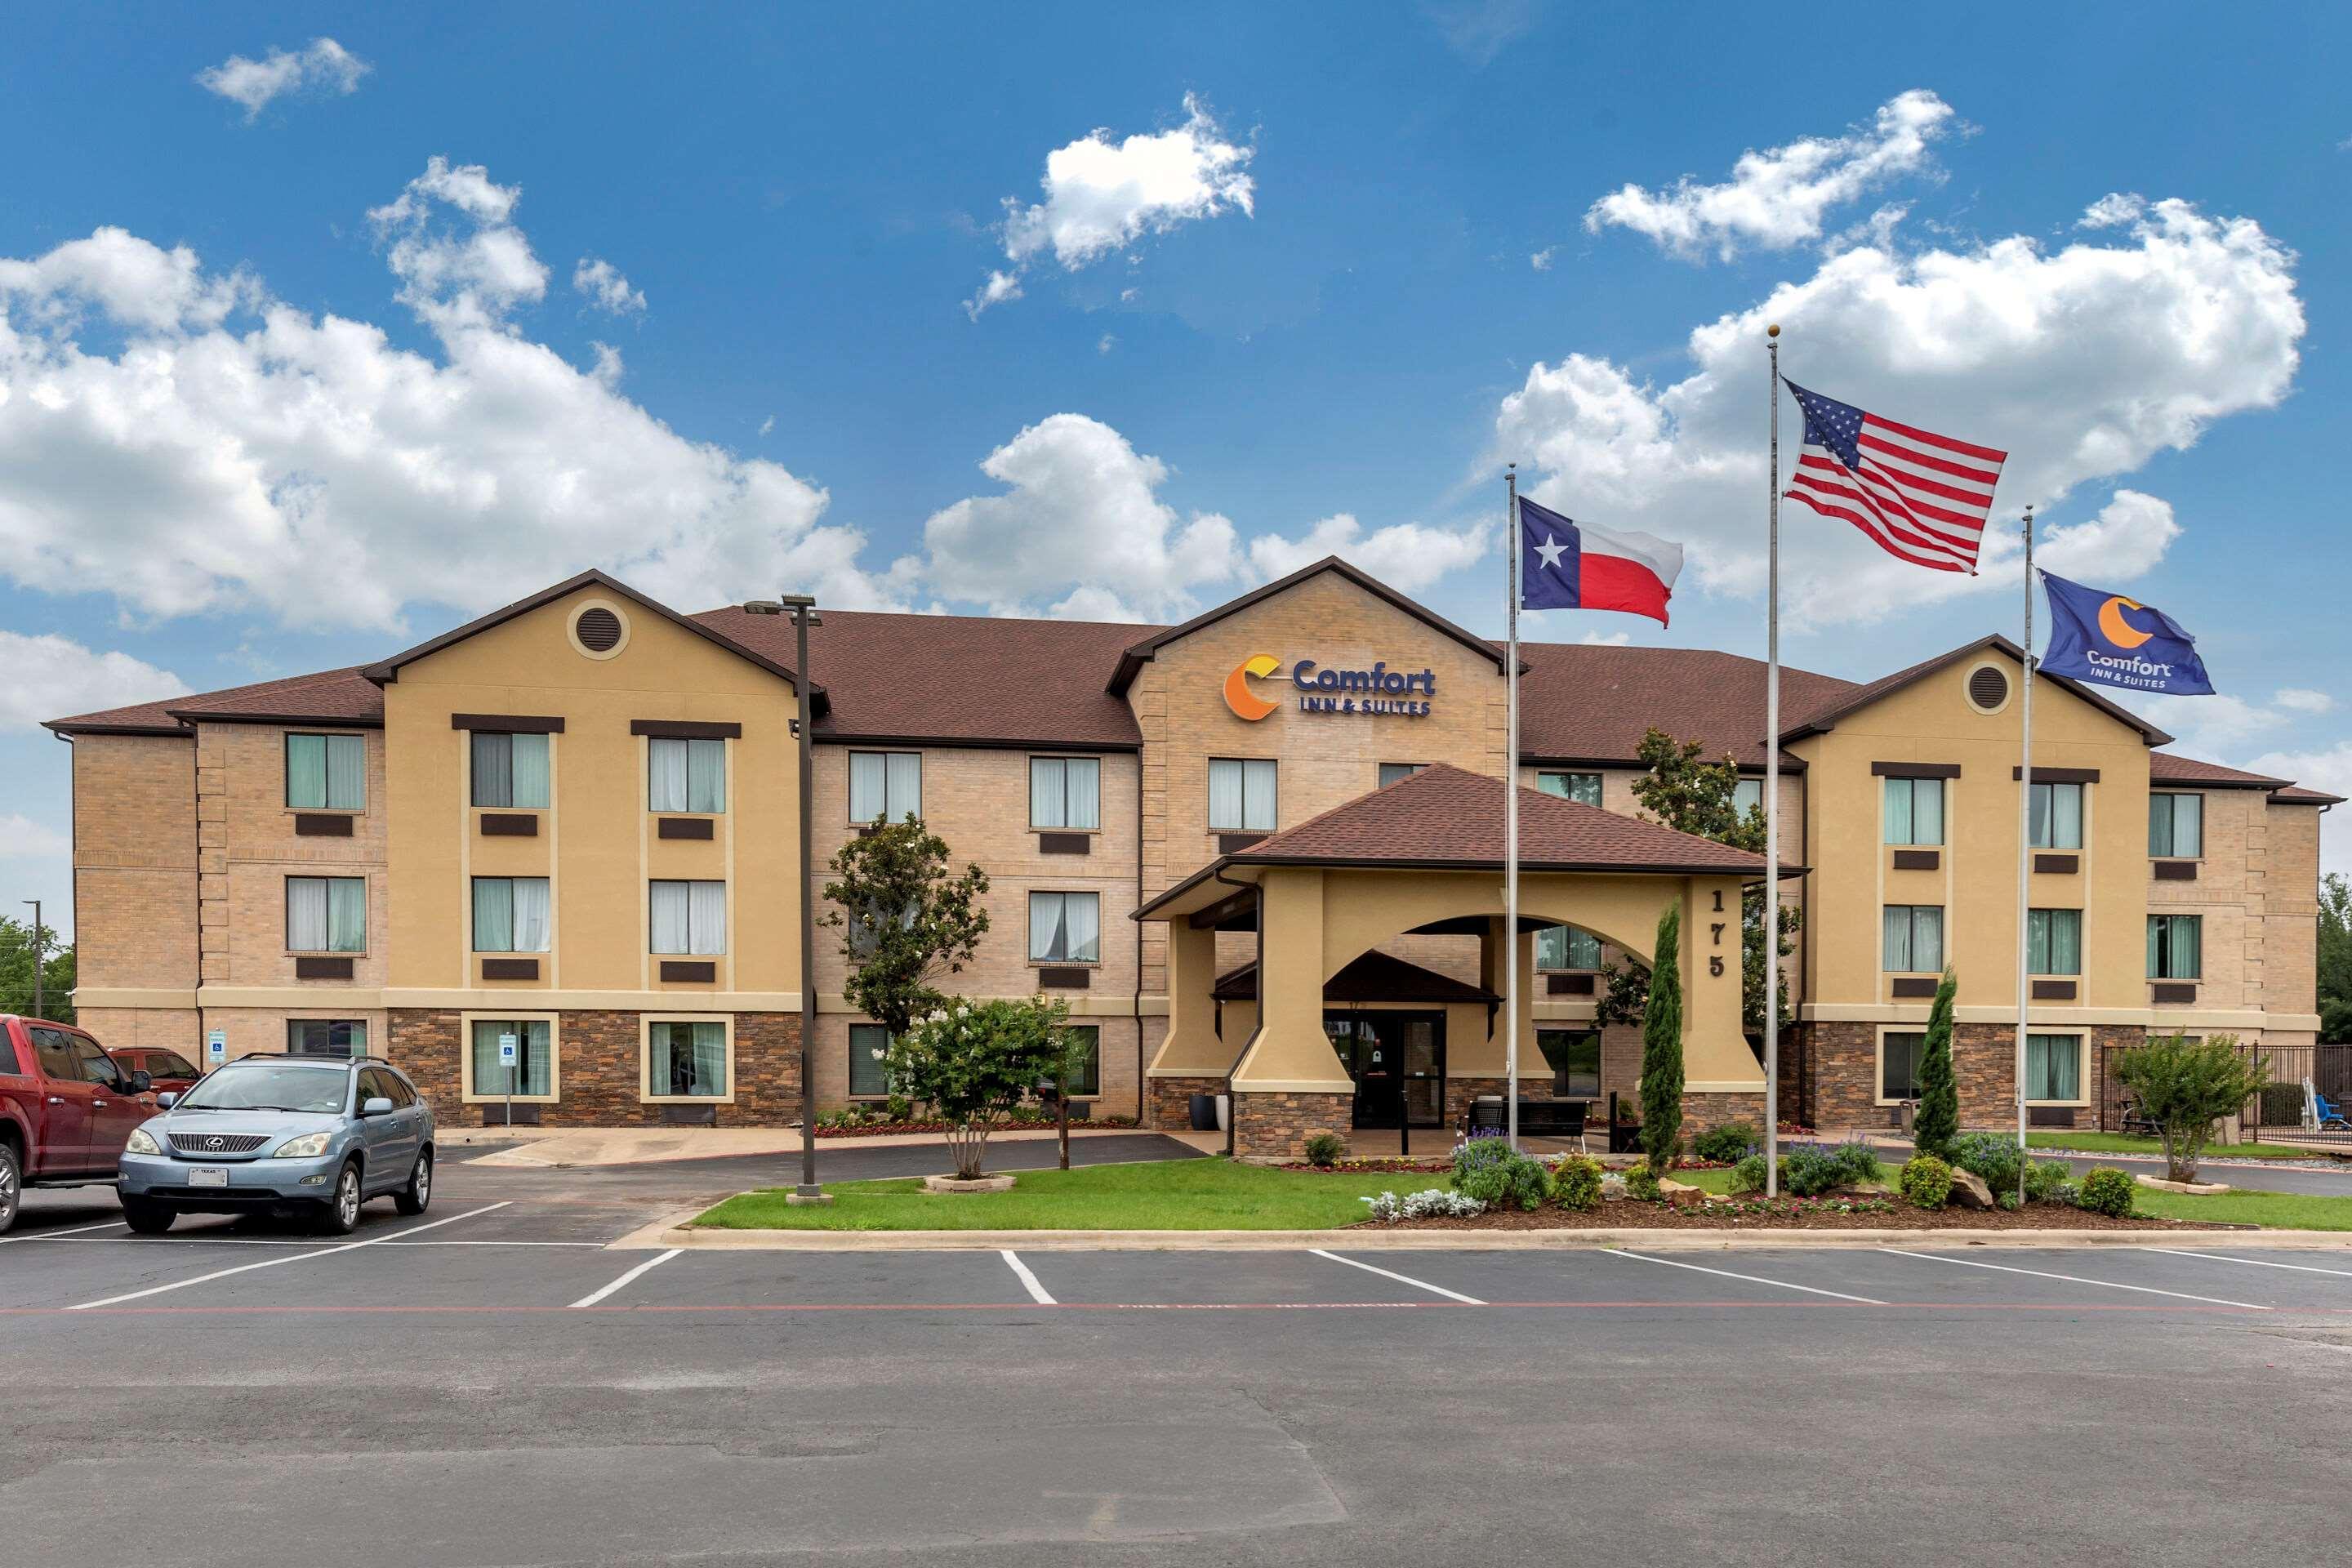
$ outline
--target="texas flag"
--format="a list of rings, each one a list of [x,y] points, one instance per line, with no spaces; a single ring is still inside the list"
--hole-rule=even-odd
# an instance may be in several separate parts
[[[1590,523],[1579,523],[1522,497],[1518,500],[1521,561],[1521,607],[1531,610],[1558,608],[1617,611],[1650,616],[1666,625],[1672,587],[1684,562],[1682,546],[1645,533],[1612,531]]]

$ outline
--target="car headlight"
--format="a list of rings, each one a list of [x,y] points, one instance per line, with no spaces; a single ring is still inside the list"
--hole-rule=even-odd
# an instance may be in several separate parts
[[[326,1153],[332,1133],[326,1131],[319,1131],[299,1136],[284,1142],[272,1152],[271,1158],[289,1159],[298,1158],[316,1158]]]
[[[142,1127],[132,1130],[125,1144],[125,1152],[129,1153],[150,1155],[160,1154],[161,1151],[156,1140]]]

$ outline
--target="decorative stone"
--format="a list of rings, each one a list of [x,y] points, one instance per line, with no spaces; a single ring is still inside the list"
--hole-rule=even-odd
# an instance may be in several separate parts
[[[2208,1195],[2223,1193],[2232,1190],[2229,1184],[2217,1183],[2182,1183],[2157,1177],[2144,1173],[2137,1173],[2135,1177],[2136,1184],[2150,1189],[2190,1195]]]
[[[1948,1201],[1956,1206],[1972,1209],[1992,1209],[1995,1205],[1995,1200],[1987,1184],[1976,1174],[1956,1166],[1951,1169],[1952,1183]]]
[[[1603,1201],[1610,1202],[1623,1201],[1626,1196],[1626,1184],[1623,1175],[1612,1173],[1603,1175],[1601,1185],[1601,1195]]]
[[[937,1194],[967,1194],[1004,1192],[1013,1190],[1016,1179],[1009,1173],[962,1181],[950,1176],[932,1175],[924,1177],[924,1187],[927,1192]]]
[[[1666,1178],[1661,1178],[1658,1184],[1661,1196],[1670,1202],[1687,1197],[1703,1197],[1706,1194],[1701,1187]]]

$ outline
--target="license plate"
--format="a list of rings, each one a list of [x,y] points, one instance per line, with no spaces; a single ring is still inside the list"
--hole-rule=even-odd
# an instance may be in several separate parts
[[[226,1187],[229,1181],[229,1173],[226,1168],[215,1167],[194,1167],[190,1170],[188,1184],[193,1187]]]

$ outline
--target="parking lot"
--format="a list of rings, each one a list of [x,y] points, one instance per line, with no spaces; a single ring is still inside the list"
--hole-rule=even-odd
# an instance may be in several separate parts
[[[2340,1561],[2343,1500],[2352,1485],[2352,1254],[2167,1238],[2161,1247],[1492,1251],[975,1251],[852,1253],[607,1249],[660,1215],[793,1173],[763,1159],[563,1172],[447,1166],[432,1211],[408,1220],[376,1204],[356,1236],[327,1240],[265,1221],[190,1218],[164,1237],[128,1237],[105,1192],[34,1194],[22,1228],[0,1246],[0,1537],[9,1560],[64,1567],[251,1553],[259,1516],[272,1557],[355,1563],[779,1563],[859,1551],[982,1563],[1427,1562],[1468,1550],[1556,1560],[1591,1541],[1622,1562],[1832,1560],[1915,1562],[1922,1542],[2077,1563],[2210,1563],[2216,1536],[2256,1522],[2268,1560]],[[826,1175],[882,1173],[840,1157]]]

